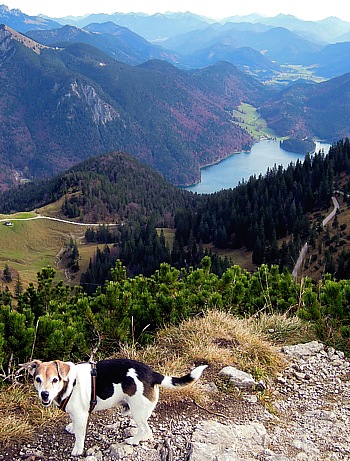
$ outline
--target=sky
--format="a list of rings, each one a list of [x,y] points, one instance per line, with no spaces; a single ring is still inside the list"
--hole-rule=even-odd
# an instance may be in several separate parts
[[[346,0],[231,0],[121,0],[6,0],[1,1],[11,9],[18,8],[24,13],[30,15],[42,14],[54,18],[70,16],[82,16],[93,13],[107,13],[120,12],[124,13],[133,12],[140,12],[148,14],[171,12],[184,12],[188,11],[215,19],[221,19],[236,15],[245,15],[253,13],[258,13],[268,17],[275,16],[280,13],[293,15],[304,20],[320,20],[330,16],[336,16],[345,21],[350,21],[350,3]]]

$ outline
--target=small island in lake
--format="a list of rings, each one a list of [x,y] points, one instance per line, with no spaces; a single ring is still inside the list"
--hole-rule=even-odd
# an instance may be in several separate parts
[[[290,138],[280,142],[280,147],[284,150],[289,152],[293,152],[299,154],[304,154],[306,155],[307,153],[314,152],[316,146],[315,142],[311,139],[306,139]]]

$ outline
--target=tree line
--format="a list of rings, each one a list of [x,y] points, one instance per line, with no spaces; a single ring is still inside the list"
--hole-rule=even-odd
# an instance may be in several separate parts
[[[193,194],[190,201],[186,196],[187,206],[178,207],[174,212],[173,224],[176,230],[172,248],[168,250],[162,241],[156,242],[158,238],[156,231],[150,229],[156,222],[150,217],[148,224],[140,224],[140,219],[129,220],[121,233],[119,229],[112,235],[103,228],[96,232],[89,230],[85,237],[102,243],[112,242],[117,243],[119,249],[116,256],[110,261],[111,267],[118,256],[126,266],[129,274],[150,274],[163,262],[169,262],[177,268],[190,266],[197,267],[204,256],[210,255],[215,272],[219,275],[228,267],[229,261],[220,261],[219,257],[207,251],[205,247],[211,244],[220,249],[231,249],[244,248],[252,253],[252,262],[257,265],[266,264],[276,264],[282,272],[285,268],[292,271],[302,246],[307,241],[313,246],[322,226],[322,211],[329,206],[334,189],[339,188],[339,177],[350,175],[349,140],[345,139],[333,145],[327,155],[323,152],[305,156],[304,160],[291,164],[285,169],[281,166],[269,169],[265,175],[253,176],[233,189],[224,190],[213,194],[201,195]],[[326,260],[326,268],[329,273],[348,274],[350,265],[345,252],[335,263],[327,249]],[[147,238],[140,232],[142,228],[147,228],[148,238],[154,240],[154,259],[145,256],[150,247],[146,242]],[[91,261],[88,278],[93,273],[100,273],[92,266],[102,264],[100,255]],[[307,215],[319,212],[320,219],[312,224]],[[342,186],[346,198],[350,187],[349,182]],[[94,283],[104,283],[100,280],[95,279]]]
[[[105,281],[111,279],[111,270],[119,259],[125,266],[129,277],[140,275],[150,276],[157,271],[162,263],[168,263],[177,268],[199,267],[202,259],[206,256],[210,257],[212,270],[216,275],[221,275],[232,263],[226,258],[222,258],[192,241],[187,247],[174,245],[171,249],[166,241],[163,230],[158,231],[153,219],[140,219],[130,224],[126,224],[117,228],[108,228],[108,226],[99,226],[96,231],[92,228],[87,229],[85,236],[86,240],[102,243],[102,248],[97,248],[95,254],[91,259],[87,271],[81,275],[80,284],[87,293],[92,294],[99,286],[104,287]]]
[[[20,363],[35,357],[50,360],[58,357],[63,360],[86,360],[93,349],[98,349],[98,357],[105,357],[118,349],[119,344],[144,344],[151,340],[156,330],[167,324],[177,324],[185,319],[211,309],[221,309],[238,316],[248,316],[261,313],[288,313],[314,323],[320,340],[349,351],[350,325],[349,311],[350,293],[350,280],[335,282],[327,275],[317,286],[309,278],[297,284],[289,272],[280,272],[277,266],[262,265],[252,274],[236,265],[230,266],[220,277],[212,272],[210,257],[204,257],[199,268],[178,269],[165,262],[149,277],[142,275],[128,278],[125,266],[118,259],[111,273],[111,280],[105,282],[104,289],[99,289],[90,296],[78,286],[72,291],[61,282],[54,283],[55,270],[48,267],[39,272],[36,287],[33,283],[19,295],[15,306],[11,297],[0,298],[0,371],[2,379]]]

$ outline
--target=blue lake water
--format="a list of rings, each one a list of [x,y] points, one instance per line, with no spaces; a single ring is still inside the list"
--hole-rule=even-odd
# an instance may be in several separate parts
[[[211,193],[225,189],[234,188],[243,180],[247,181],[253,175],[259,176],[260,174],[265,175],[268,169],[277,166],[281,165],[286,168],[290,163],[294,163],[299,159],[303,161],[305,156],[298,154],[285,151],[281,149],[279,141],[269,140],[262,140],[254,144],[250,152],[245,152],[234,154],[228,158],[218,163],[201,169],[201,182],[185,188],[187,190],[199,193]],[[329,150],[330,144],[318,142],[316,144],[316,153],[323,149],[326,154]]]

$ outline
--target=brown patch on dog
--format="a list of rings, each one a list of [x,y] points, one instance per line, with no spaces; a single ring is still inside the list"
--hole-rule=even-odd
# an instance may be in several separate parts
[[[136,384],[133,378],[129,376],[128,375],[122,383],[122,389],[124,393],[131,397],[132,396],[136,394],[137,388]]]
[[[143,395],[149,400],[149,401],[154,402],[157,400],[157,393],[154,387],[155,386],[152,386],[148,383],[144,383]]]
[[[56,365],[58,372],[59,376],[64,380],[67,381],[68,375],[70,371],[70,365],[66,363],[59,360],[54,361],[54,362]]]
[[[33,360],[33,361],[22,364],[20,364],[20,367],[25,369],[27,371],[33,376],[34,376],[35,372],[42,362],[39,360]]]
[[[39,375],[43,377],[43,381],[46,383],[51,383],[52,378],[56,377],[59,378],[58,370],[55,363],[53,362],[43,362],[37,367],[35,371],[34,376],[35,377]]]

